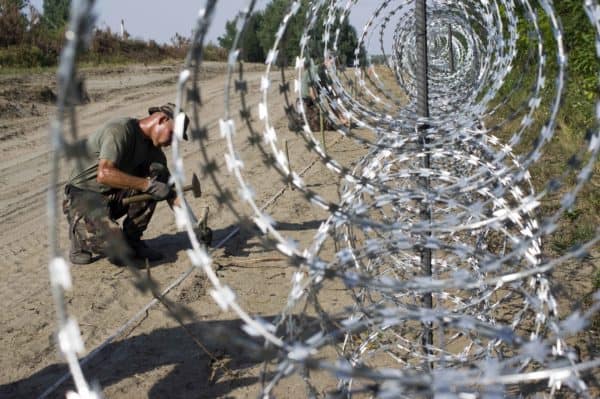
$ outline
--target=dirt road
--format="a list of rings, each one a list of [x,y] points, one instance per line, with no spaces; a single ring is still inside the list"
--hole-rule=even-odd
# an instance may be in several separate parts
[[[37,397],[59,380],[67,370],[55,347],[55,312],[49,287],[46,206],[46,196],[50,167],[50,149],[48,141],[48,123],[54,112],[55,79],[52,73],[0,77],[0,268],[5,276],[0,283],[1,322],[0,345],[0,398]],[[85,375],[100,385],[107,398],[175,398],[256,397],[260,390],[261,363],[243,350],[226,332],[238,331],[241,323],[233,313],[223,313],[207,293],[208,283],[198,271],[169,293],[168,298],[192,311],[183,329],[163,305],[153,307],[106,346],[84,367]],[[101,259],[90,265],[72,268],[74,289],[67,294],[68,311],[79,323],[87,352],[94,350],[153,299],[151,294],[136,288],[137,279],[127,270]],[[110,118],[122,116],[143,116],[148,107],[174,100],[178,65],[137,66],[83,70],[90,102],[77,108],[78,135],[85,137]],[[220,278],[234,289],[242,306],[251,314],[269,319],[278,315],[286,301],[294,271],[278,252],[264,249],[255,230],[250,229],[233,236],[223,247],[212,249],[215,267]],[[288,188],[249,142],[247,129],[237,119],[236,150],[245,166],[245,177],[252,186],[259,206],[273,201],[265,210],[277,221],[280,231],[303,247],[309,245],[320,223],[329,214],[308,204],[301,194]],[[218,124],[223,115],[224,64],[206,63],[202,72],[200,120],[208,129],[207,151],[218,167],[218,183],[203,178],[203,199],[188,198],[193,209],[210,206],[209,223],[215,232],[214,245],[238,227],[238,218],[216,200],[217,188],[229,190],[237,198],[237,185],[226,169],[223,156],[225,144],[219,133]],[[274,72],[270,89],[275,100],[269,108],[270,119],[278,132],[278,145],[288,142],[291,165],[296,172],[306,169],[304,179],[308,186],[326,199],[338,202],[338,177],[321,164],[305,147],[302,140],[289,131],[279,91],[280,75]],[[160,204],[145,236],[153,247],[161,248],[168,258],[150,270],[161,291],[191,267],[185,252],[189,245],[187,237],[176,230],[172,213],[166,205]],[[366,151],[364,147],[331,132],[326,136],[328,153],[344,166],[351,167]],[[265,66],[250,66],[245,76],[249,85],[248,104],[256,123],[261,71]],[[188,179],[194,171],[200,175],[204,162],[196,142],[187,142],[181,147]],[[344,290],[333,284],[321,291],[321,306],[336,309],[351,302]],[[306,397],[301,377],[295,376],[282,383],[275,392],[278,397]],[[570,276],[565,283],[572,291],[582,290],[576,286],[589,276],[589,270],[571,265],[568,271],[557,269],[556,274]],[[310,379],[323,389],[335,387],[335,381],[330,375],[315,373]],[[68,247],[67,226],[63,216],[58,229],[61,247],[66,251]],[[72,382],[68,379],[48,397],[63,397]],[[69,172],[69,164],[62,161],[59,191]],[[248,207],[236,199],[234,205],[236,211],[248,216]],[[240,99],[234,94],[231,108],[235,113],[240,107]],[[333,251],[329,242],[320,254],[326,259]],[[568,313],[570,293],[561,306]]]
[[[0,342],[0,397],[35,397],[57,381],[66,369],[55,348],[55,313],[49,287],[47,260],[46,192],[49,179],[48,123],[54,111],[55,78],[51,73],[33,75],[2,77],[1,121],[0,142],[0,216],[2,231],[0,239],[0,267],[4,275],[0,288],[2,315]],[[198,274],[194,274],[168,296],[194,311],[194,316],[187,326],[206,346],[211,355],[204,352],[160,305],[151,309],[142,320],[102,351],[84,370],[86,376],[99,382],[108,398],[254,396],[259,388],[260,364],[244,355],[229,353],[229,344],[215,340],[220,330],[233,328],[239,324],[234,315],[222,313],[206,293],[206,281]],[[109,118],[121,116],[143,116],[147,107],[175,100],[175,82],[179,67],[174,65],[83,70],[90,102],[77,108],[78,135],[87,136]],[[68,310],[79,321],[87,352],[93,350],[153,298],[135,288],[135,278],[127,271],[102,259],[92,264],[72,268],[74,289],[68,295]],[[253,231],[242,231],[214,253],[215,263],[220,266],[219,275],[233,288],[248,311],[268,318],[278,314],[288,294],[293,271],[277,252],[264,251]],[[267,210],[280,224],[281,231],[307,246],[326,213],[311,206],[298,194],[286,187],[248,143],[246,130],[241,128],[235,142],[260,206],[283,189],[284,191]],[[167,206],[160,204],[145,238],[167,254],[167,260],[152,269],[152,276],[163,289],[190,267],[184,250],[189,247],[186,236],[176,231],[172,214]],[[202,74],[202,121],[209,129],[209,151],[220,167],[218,184],[234,193],[238,190],[224,168],[223,143],[218,132],[218,121],[223,115],[224,65],[207,63]],[[214,196],[216,187],[209,180],[203,181],[204,199],[189,199],[192,207],[211,206],[210,221],[217,242],[235,228],[237,220],[227,209],[218,205]],[[300,171],[316,159],[288,129],[282,105],[270,107],[270,117],[281,135],[280,140],[288,140],[292,166]],[[307,169],[305,177],[311,188],[327,198],[337,200],[337,178],[318,162]],[[333,157],[349,166],[365,150],[349,141],[330,134],[328,148]],[[201,161],[197,143],[188,142],[182,148],[188,174],[198,172]],[[256,113],[261,65],[246,74],[249,85],[249,106]],[[68,249],[66,221],[62,218],[58,228],[62,249]],[[64,184],[70,168],[66,160],[61,167],[60,183]],[[50,397],[64,397],[69,381],[57,389]],[[272,93],[278,94],[278,73],[273,73]],[[293,382],[280,389],[297,389],[299,385]],[[239,99],[235,97],[233,110],[239,109]],[[340,300],[339,295],[331,295],[332,304]]]

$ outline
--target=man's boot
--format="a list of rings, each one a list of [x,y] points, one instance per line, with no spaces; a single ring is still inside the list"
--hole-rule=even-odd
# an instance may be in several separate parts
[[[82,249],[75,248],[72,246],[69,254],[69,258],[71,263],[77,265],[84,265],[92,263],[92,253],[89,252]]]
[[[70,242],[71,242],[69,254],[69,259],[72,264],[79,265],[84,265],[92,263],[92,253],[82,248],[81,244],[79,240],[72,230],[71,227],[69,233]]]
[[[296,111],[292,109],[288,115],[288,129],[291,131],[298,132],[302,130],[303,124],[303,120],[301,115]]]
[[[149,247],[140,239],[132,239],[134,240],[129,240],[129,244],[134,252],[136,258],[146,260],[150,262],[158,261],[164,259],[164,257],[162,253]]]

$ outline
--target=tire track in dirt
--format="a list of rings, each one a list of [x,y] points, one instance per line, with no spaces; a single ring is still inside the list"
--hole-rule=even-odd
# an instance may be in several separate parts
[[[54,353],[53,330],[54,311],[48,287],[47,258],[46,187],[49,180],[49,152],[47,144],[47,127],[38,121],[37,129],[29,134],[27,146],[10,144],[18,137],[1,144],[20,149],[13,151],[13,156],[0,162],[0,175],[7,177],[2,183],[0,198],[2,225],[10,230],[10,234],[3,234],[0,240],[0,265],[10,277],[2,281],[0,299],[10,311],[4,313],[3,332],[0,343],[6,350],[0,355],[1,363],[11,367],[2,367],[0,383],[6,383],[30,373],[33,358],[36,369],[42,367],[55,359],[47,353]],[[114,294],[127,292],[145,299],[132,289],[130,279],[119,276],[119,282],[112,282],[107,274],[120,272],[104,260],[89,268],[77,268],[73,270],[75,284],[85,281],[86,292],[90,293],[106,291],[105,284],[100,287],[91,287],[89,282],[97,281],[98,273],[111,281],[111,292],[92,299],[85,306],[89,310],[73,312],[84,322],[92,325],[91,321],[112,314],[116,324],[120,321],[119,315],[124,316],[123,310],[141,300]],[[120,115],[133,115],[145,107],[138,104],[117,105],[123,100],[118,98],[101,104],[93,103],[81,108],[78,113],[79,131],[87,133],[107,119],[112,109],[118,109]],[[202,83],[205,99],[205,109],[210,117],[202,121],[212,128],[217,126],[221,112],[214,112],[214,106],[219,104],[219,94],[222,90],[222,78]],[[150,234],[173,229],[172,217],[166,207],[161,207],[153,221]],[[150,96],[143,96],[143,89],[136,90],[147,106],[173,99],[173,89],[165,87]],[[90,331],[83,325],[82,330],[87,342],[92,343],[104,336],[101,332],[110,329],[110,324],[100,328],[96,326]],[[63,248],[67,248],[66,223],[61,219],[58,231]],[[27,304],[29,310],[17,309],[11,306],[15,303]],[[194,152],[185,148],[186,161],[194,158]],[[63,166],[61,177],[61,189],[66,177],[67,168]],[[83,294],[73,293],[74,299],[82,300],[87,298],[76,298]],[[37,331],[36,335],[23,334],[24,331]],[[209,147],[218,147],[219,143],[209,143]],[[170,276],[177,271],[171,270],[166,275]],[[254,99],[252,107],[256,106],[258,99]],[[260,74],[254,73],[255,79]],[[157,278],[162,278],[159,271]]]
[[[313,213],[309,204],[300,198],[290,199],[290,190],[286,183],[280,181],[280,185],[273,187],[271,184],[271,192],[268,193],[269,201],[259,203],[259,206],[266,211],[271,208],[274,212],[273,215],[276,216],[283,210],[283,220],[289,220],[286,214],[291,203],[296,217],[309,215]],[[176,287],[171,294],[175,293],[177,289],[182,292],[178,295],[179,300],[190,306],[203,304],[207,301],[212,302],[205,295],[206,290],[205,281],[202,275],[197,274],[190,279],[186,283],[185,278],[181,282],[183,287]],[[275,305],[273,312],[278,311],[277,304],[282,301],[273,301],[271,296],[264,297],[264,289],[245,285],[247,286],[239,287],[239,292],[245,295],[251,295],[255,297],[249,304],[250,308],[258,306],[260,309],[250,311],[260,313]],[[331,171],[321,170],[325,168],[314,168],[315,165],[319,165],[318,160],[313,154],[307,153],[312,159],[307,166],[303,166],[301,170],[297,170],[300,176],[316,178],[322,182],[318,184],[327,184],[333,187],[338,185],[335,182],[335,176]],[[158,326],[148,321],[151,315],[156,315],[156,311],[161,306],[146,310],[146,316],[139,323],[136,318],[128,319],[127,324],[134,323],[133,327],[123,330],[125,324],[116,331],[127,332],[128,335],[137,332],[145,334],[149,331],[154,331],[163,326],[161,321]],[[351,152],[356,150],[348,140],[340,145],[341,138],[337,138],[333,143],[330,143],[330,151],[338,153],[338,154]],[[266,279],[280,278],[289,279],[293,269],[288,267],[284,267],[284,272],[277,273]],[[313,235],[301,233],[302,237],[296,237],[304,245],[308,245]],[[94,355],[100,355],[99,351],[107,345],[107,341],[103,341],[102,345],[93,349]],[[121,334],[117,332],[117,335],[110,335],[110,342],[119,338]],[[106,354],[110,351],[107,348],[102,355],[111,358],[114,354]],[[337,302],[340,294],[336,294],[332,301]],[[93,358],[87,356],[85,359],[86,364]],[[327,216],[327,212],[322,212],[323,219]],[[281,206],[276,207],[277,202],[282,202]],[[231,261],[235,264],[235,254]],[[278,253],[272,258],[281,257]],[[196,313],[198,317],[203,318],[200,313]],[[101,372],[99,369],[94,369],[96,373]],[[167,218],[158,218],[163,222]],[[316,224],[311,228],[316,231]],[[215,261],[219,263],[219,255]],[[279,286],[288,288],[286,284]],[[59,387],[56,385],[52,385],[54,389]],[[115,389],[110,387],[104,387],[107,389]],[[358,149],[359,151],[364,152],[364,149]],[[138,391],[141,396],[144,392]],[[204,304],[199,308],[204,309]],[[286,292],[285,288],[280,292]],[[248,371],[243,374],[251,374]],[[121,389],[121,393],[127,391]],[[295,196],[292,191],[291,197]],[[252,373],[257,374],[255,369]],[[300,200],[299,204],[294,202]],[[136,331],[139,329],[143,329],[143,331]],[[280,191],[272,192],[275,189]],[[118,393],[116,397],[121,397]],[[157,302],[151,301],[150,304]],[[122,347],[121,351],[126,350]],[[111,397],[115,396],[112,392]],[[187,272],[184,277],[188,276]],[[127,390],[128,394],[132,393]],[[63,381],[62,377],[59,381]]]
[[[25,144],[17,137],[0,143],[0,148],[15,148],[6,159],[0,160],[0,216],[5,233],[0,238],[0,264],[7,276],[0,285],[0,300],[3,304],[0,364],[0,385],[25,378],[57,361],[54,340],[54,310],[50,295],[47,268],[46,188],[49,180],[48,122],[51,112],[44,118],[23,119],[30,129]],[[74,288],[67,296],[68,308],[81,324],[81,331],[87,348],[93,348],[149,299],[148,294],[141,293],[133,287],[134,279],[127,271],[112,266],[104,259],[91,265],[72,269]],[[139,88],[115,92],[101,102],[93,102],[79,108],[77,114],[79,134],[84,137],[109,118],[119,115],[137,115],[149,106],[173,100],[174,89],[166,86],[157,88],[151,84]],[[153,277],[161,286],[172,280],[190,265],[181,250],[188,241],[176,231],[169,207],[160,205],[145,237],[174,254],[167,262],[152,270]],[[248,142],[244,124],[237,120],[236,149],[246,164],[245,175],[257,193],[257,200],[268,198],[282,184],[278,174],[265,166],[255,150]],[[223,115],[222,106],[223,77],[201,82],[203,104],[200,121],[209,127],[209,140],[205,148],[215,159],[221,171],[225,170],[222,149],[223,145],[218,130],[218,120]],[[289,140],[294,150],[290,154],[296,170],[315,156],[306,150],[301,139],[286,129],[287,122],[282,105],[270,103],[270,118],[282,135],[280,140]],[[224,232],[238,221],[233,216],[219,207],[214,196],[216,188],[203,181],[204,199],[189,199],[193,209],[209,204],[211,210],[210,225],[217,231]],[[188,177],[200,168],[197,143],[191,142],[181,146]],[[260,98],[257,93],[261,72],[251,72],[244,75],[249,84],[248,105],[254,115]],[[229,251],[236,251],[241,248],[249,253],[257,250],[256,243],[246,236],[233,243]],[[68,247],[66,221],[61,217],[57,228],[62,249]],[[231,176],[219,172],[219,184],[237,193],[237,185]],[[164,327],[167,320],[159,311],[157,322],[145,323],[144,331]],[[298,213],[297,206],[286,202],[276,214],[285,221],[288,207]],[[274,72],[272,88],[275,102],[277,97],[279,72]],[[69,169],[64,161],[61,170],[59,194]],[[239,110],[240,98],[232,93],[232,110]],[[98,74],[99,81],[122,78]],[[20,121],[10,121],[13,127],[18,129]],[[138,391],[131,394],[144,396],[146,391]],[[262,133],[262,122],[254,126]],[[139,97],[140,102],[125,99]],[[208,310],[215,306],[209,302]]]
[[[50,152],[46,143],[47,137],[47,128],[43,128],[34,133],[25,159],[18,154],[11,160],[4,160],[0,165],[0,175],[5,176],[11,176],[11,180],[2,182],[3,189],[0,195],[0,208],[5,210],[1,214],[3,218],[14,212],[13,206],[17,209],[23,208],[21,201],[28,199],[21,194],[27,191],[31,184],[38,185],[37,182],[48,182],[48,165],[50,158]],[[87,119],[90,114],[101,114],[105,115],[112,110],[123,108],[118,104],[123,102],[122,99],[112,100],[113,104],[105,107],[101,110],[96,110],[88,111],[84,108],[79,119]],[[217,93],[223,89],[219,88],[208,91],[210,101],[217,98]],[[83,126],[80,130],[89,134],[94,129]],[[217,118],[213,118],[207,122],[210,126],[215,126],[217,122]],[[63,174],[60,185],[64,184],[67,171],[63,169]],[[162,99],[166,94],[162,93],[156,97]],[[165,92],[172,92],[172,89],[170,89]],[[36,148],[30,148],[34,144]],[[36,170],[39,173],[31,173]],[[20,190],[19,187],[25,187]]]

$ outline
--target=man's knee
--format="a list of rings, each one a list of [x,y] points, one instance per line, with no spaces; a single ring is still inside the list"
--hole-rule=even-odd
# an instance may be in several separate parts
[[[73,190],[73,192],[66,193],[63,205],[63,211],[67,217],[70,231],[70,238],[78,248],[97,253],[105,253],[107,246],[115,238],[120,239],[122,235],[119,225],[109,217],[107,205],[99,194]]]
[[[84,217],[80,224],[78,231],[83,240],[84,246],[96,253],[107,255],[119,250],[125,240],[120,226],[114,221],[107,216],[98,218],[94,218]]]

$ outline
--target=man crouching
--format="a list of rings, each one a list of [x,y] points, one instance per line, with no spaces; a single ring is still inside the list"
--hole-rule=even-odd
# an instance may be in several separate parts
[[[63,203],[63,210],[69,222],[69,236],[71,243],[69,256],[71,263],[80,265],[92,263],[94,254],[107,256],[112,263],[123,265],[127,259],[155,261],[164,258],[161,253],[148,247],[141,238],[149,223],[158,201],[167,200],[170,206],[180,206],[180,202],[169,182],[170,175],[165,155],[160,148],[170,146],[174,130],[175,104],[168,103],[162,106],[149,108],[149,116],[141,119],[123,118],[112,120],[89,137],[86,142],[86,156],[76,159],[74,168],[65,189],[65,199]],[[141,193],[151,194],[152,200],[123,205],[122,199]],[[189,119],[186,115],[183,138],[187,140],[186,131]],[[126,215],[121,228],[117,220]]]

